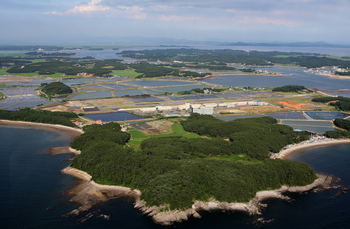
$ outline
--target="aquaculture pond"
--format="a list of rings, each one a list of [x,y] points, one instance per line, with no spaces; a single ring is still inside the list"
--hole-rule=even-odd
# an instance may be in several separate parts
[[[154,89],[163,92],[174,92],[189,91],[193,89],[199,88],[201,89],[210,87],[206,85],[195,84],[195,85],[178,86],[162,87],[158,87]]]
[[[281,124],[290,126],[294,128],[295,129],[299,129],[307,131],[314,132],[319,134],[323,134],[327,131],[331,131],[336,130],[332,125],[332,122],[328,121],[313,121],[309,120],[301,121],[303,120],[298,121],[282,120],[281,119]]]
[[[50,102],[49,100],[42,98],[36,95],[35,91],[36,87],[18,87],[14,88],[10,87],[12,88],[5,88],[1,90],[0,91],[1,92],[6,95],[6,99],[2,100],[0,100],[0,108],[3,109],[7,109],[26,108],[30,108],[35,107],[39,105],[46,104]]]
[[[94,120],[101,120],[104,122],[121,121],[136,120],[140,120],[144,119],[144,118],[137,115],[126,112],[117,112],[113,113],[108,113],[96,114],[92,114],[84,115],[84,117]]]
[[[153,102],[164,102],[164,99],[152,96],[148,97],[140,97],[132,98],[128,98],[127,97],[128,101],[132,101],[134,103]]]
[[[147,94],[155,95],[160,94],[162,94],[162,92],[154,91],[156,90],[146,89],[142,88],[141,90]]]
[[[137,80],[133,81],[123,81],[123,83],[132,85],[143,86],[151,87],[166,86],[183,85],[198,84],[195,82],[190,81],[168,80]]]
[[[133,89],[129,90],[122,90],[114,91],[114,95],[117,97],[127,96],[127,95],[131,96],[140,95],[146,94],[145,93],[137,89]]]
[[[307,119],[302,113],[298,112],[287,112],[285,113],[280,113],[268,114],[266,115],[277,119],[306,119]]]
[[[331,120],[339,118],[342,119],[346,117],[350,116],[350,114],[343,113],[339,112],[303,112],[311,118],[317,120]]]
[[[70,100],[78,100],[87,99],[104,98],[108,98],[113,97],[111,93],[111,91],[103,91],[99,92],[93,92],[80,94],[72,97]]]
[[[132,88],[134,87],[124,85],[116,84],[103,84],[102,86],[105,88],[120,89],[127,89]]]

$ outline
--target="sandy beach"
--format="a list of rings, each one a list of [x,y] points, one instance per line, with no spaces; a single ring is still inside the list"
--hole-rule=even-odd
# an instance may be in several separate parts
[[[312,142],[307,141],[305,142],[293,145],[286,149],[281,150],[279,153],[275,154],[272,155],[271,158],[277,158],[284,159],[288,160],[292,154],[297,153],[297,151],[299,151],[303,149],[314,147],[325,146],[335,144],[350,144],[350,139],[337,140],[335,139],[325,139],[323,140],[319,140]]]
[[[39,128],[56,131],[59,131],[73,138],[82,134],[83,132],[84,134],[83,130],[71,127],[60,125],[52,124],[36,123],[32,122],[16,121],[4,120],[0,120],[0,126],[17,126],[35,128]]]

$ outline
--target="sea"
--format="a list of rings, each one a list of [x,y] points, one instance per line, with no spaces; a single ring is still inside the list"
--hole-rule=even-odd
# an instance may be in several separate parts
[[[67,191],[80,181],[76,178],[61,173],[60,170],[67,166],[72,155],[49,155],[49,147],[67,146],[72,138],[60,132],[36,128],[0,126],[0,216],[1,228],[72,228],[76,229],[85,228],[116,228],[120,229],[171,228],[198,229],[225,228],[288,228],[350,228],[350,196],[348,192],[337,195],[338,190],[330,190],[320,193],[300,193],[291,195],[293,201],[284,201],[272,199],[264,202],[268,205],[260,216],[250,216],[244,213],[236,212],[201,212],[202,218],[191,218],[187,221],[170,226],[163,226],[155,224],[149,217],[143,215],[137,210],[133,208],[133,200],[128,198],[114,198],[106,202],[99,204],[89,211],[77,217],[61,217],[79,206],[70,201]],[[350,185],[350,144],[341,144],[337,145],[323,146],[301,150],[294,154],[290,159],[305,162],[318,172],[332,174],[342,179],[341,185]],[[88,213],[93,213],[91,218],[83,223],[79,221]],[[263,223],[253,223],[259,218],[263,218]],[[99,215],[109,216],[108,220]]]

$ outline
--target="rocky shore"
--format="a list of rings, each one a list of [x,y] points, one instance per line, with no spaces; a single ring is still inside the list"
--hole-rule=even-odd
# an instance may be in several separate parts
[[[229,211],[235,212],[236,211],[244,212],[250,215],[260,215],[262,211],[267,205],[262,202],[267,199],[274,198],[285,200],[289,200],[289,197],[285,194],[293,192],[305,192],[313,190],[321,191],[340,187],[339,185],[335,185],[336,178],[334,176],[322,174],[317,174],[318,178],[311,185],[296,187],[290,187],[284,186],[277,190],[261,191],[256,194],[255,198],[247,203],[234,203],[220,202],[214,199],[207,202],[199,201],[195,201],[191,208],[184,210],[164,210],[167,206],[147,206],[145,201],[140,199],[141,193],[139,190],[133,190],[128,188],[117,186],[100,185],[91,180],[91,176],[84,172],[67,166],[62,172],[79,178],[81,181],[78,185],[69,190],[67,193],[74,196],[69,200],[80,204],[81,206],[65,215],[65,217],[78,215],[83,212],[88,210],[96,204],[107,200],[114,197],[131,197],[135,199],[134,207],[140,211],[145,215],[152,218],[154,222],[163,225],[171,225],[176,222],[186,221],[191,217],[201,217],[199,212],[216,210]]]
[[[338,188],[341,186],[333,184],[338,180],[334,176],[322,174],[317,174],[318,178],[311,185],[296,187],[290,187],[284,186],[277,190],[261,191],[256,194],[255,198],[247,203],[234,203],[220,202],[214,199],[210,200],[209,202],[197,201],[192,205],[192,208],[182,211],[175,210],[173,211],[161,211],[162,208],[157,206],[147,207],[144,201],[137,199],[134,207],[138,209],[143,213],[151,217],[156,223],[164,225],[171,225],[176,222],[186,221],[191,217],[200,217],[199,211],[207,211],[218,210],[235,212],[236,211],[244,212],[250,215],[261,215],[263,207],[264,208],[268,206],[263,203],[264,200],[274,198],[283,200],[287,200],[291,199],[285,194],[290,193],[296,193],[305,192],[317,189],[317,192],[330,189]]]

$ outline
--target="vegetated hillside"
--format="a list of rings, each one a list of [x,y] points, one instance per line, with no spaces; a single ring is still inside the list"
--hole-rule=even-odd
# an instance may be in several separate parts
[[[58,124],[72,127],[76,127],[76,125],[70,121],[73,119],[78,118],[77,114],[68,112],[59,112],[41,111],[26,109],[22,109],[24,110],[14,111],[0,110],[0,119],[12,120],[17,121],[24,121],[41,123],[54,124]]]
[[[271,117],[240,119],[228,122],[217,119],[213,116],[207,115],[192,114],[187,120],[181,122],[181,123],[186,131],[193,132],[202,135],[208,135],[214,137],[230,138],[232,144],[233,152],[236,154],[245,154],[253,158],[261,160],[267,158],[271,152],[277,153],[285,146],[292,143],[296,143],[305,140],[309,138],[309,134],[305,132],[295,133],[292,127],[277,124],[277,120]]]
[[[124,186],[141,190],[141,199],[145,200],[149,206],[166,204],[166,209],[189,209],[195,200],[208,201],[211,197],[220,201],[235,202],[246,202],[253,198],[257,191],[279,188],[283,185],[300,186],[312,183],[316,178],[315,172],[306,164],[301,162],[268,159],[252,162],[242,162],[211,159],[207,156],[222,157],[236,152],[232,147],[233,143],[220,139],[185,139],[181,137],[171,137],[150,139],[144,140],[141,145],[141,150],[135,151],[131,148],[115,143],[115,140],[101,137],[94,139],[84,136],[105,136],[103,126],[87,130],[85,134],[77,137],[70,146],[79,148],[83,151],[73,159],[71,166],[89,173],[96,182],[104,184],[111,184]],[[117,126],[113,126],[109,131],[119,133]]]
[[[159,50],[123,51],[122,55],[126,57],[148,59],[148,60],[174,61],[174,60],[193,64],[204,63],[210,63],[210,65],[222,65],[224,66],[228,63],[234,63],[248,65],[263,65],[286,64],[291,64],[309,68],[314,68],[326,66],[337,66],[345,68],[350,66],[350,61],[326,57],[318,54],[303,53],[297,52],[260,51],[248,51],[226,49],[218,50],[183,49],[157,49]]]
[[[350,98],[338,96],[339,97],[325,97],[315,98],[311,100],[314,102],[330,103],[329,104],[329,105],[334,106],[338,109],[342,111],[350,111]]]
[[[85,133],[81,136],[76,138],[72,141],[70,145],[74,148],[80,150],[84,149],[87,144],[88,146],[90,142],[98,142],[103,141],[116,143],[122,145],[129,141],[131,137],[129,133],[122,132],[120,129],[120,124],[111,122],[104,125],[93,124],[91,125],[86,126],[83,128],[84,132]]]
[[[277,87],[271,90],[274,92],[309,92],[311,91],[303,86],[297,85],[286,85],[281,87]]]
[[[60,95],[72,93],[73,91],[70,87],[61,82],[53,82],[48,84],[43,87],[42,91],[49,96],[56,95]]]
[[[350,122],[349,120],[341,119],[335,119],[333,122],[335,126],[344,129],[348,131],[339,131],[341,130],[333,131],[326,131],[325,135],[328,137],[333,138],[339,139],[340,138],[350,138]]]

